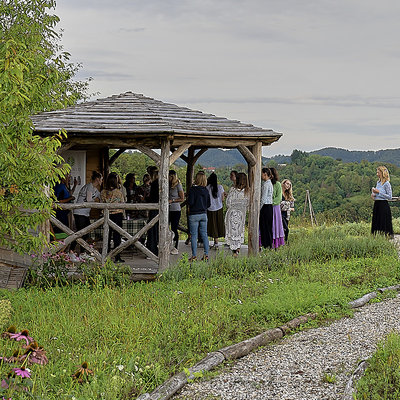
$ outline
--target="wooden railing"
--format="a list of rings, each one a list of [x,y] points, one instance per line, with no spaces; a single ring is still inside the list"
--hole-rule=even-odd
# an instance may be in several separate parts
[[[104,263],[108,257],[114,257],[126,248],[133,245],[152,260],[158,262],[159,258],[142,244],[139,240],[145,233],[159,221],[159,216],[158,214],[133,236],[110,220],[110,210],[131,210],[138,211],[159,210],[159,203],[104,203],[89,202],[85,203],[56,203],[56,207],[64,210],[87,209],[87,208],[103,210],[103,216],[83,229],[75,232],[54,217],[52,216],[50,220],[51,223],[69,236],[57,245],[53,247],[53,251],[57,252],[62,250],[75,241],[96,258],[99,262]],[[82,238],[101,226],[103,226],[103,237],[102,250],[101,254]],[[116,248],[108,252],[108,241],[111,228],[120,233],[122,237],[127,239]]]

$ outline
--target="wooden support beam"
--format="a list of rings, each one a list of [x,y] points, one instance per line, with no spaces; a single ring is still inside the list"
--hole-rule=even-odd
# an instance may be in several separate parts
[[[191,145],[189,142],[188,144],[184,144],[182,145],[171,154],[170,159],[170,165],[172,165],[178,158],[182,156],[185,151],[188,150]]]
[[[104,220],[105,222],[103,228],[103,235],[102,254],[102,264],[105,264],[107,256],[108,250],[108,244],[110,231],[109,227],[109,223],[110,219],[109,216],[110,214],[108,209],[104,209]]]
[[[193,159],[193,167],[196,162],[197,162],[201,155],[205,153],[208,149],[209,148],[204,148],[200,149],[194,156]]]
[[[169,177],[170,155],[170,140],[163,140],[161,143],[161,154],[159,168],[159,241],[158,245],[159,267],[160,269],[164,269],[169,265],[170,247],[170,242],[169,223],[168,219],[169,213]]]
[[[126,149],[120,148],[121,149],[117,150],[109,160],[109,165],[111,166],[122,153],[124,153]]]
[[[249,209],[248,236],[248,254],[256,255],[259,251],[259,225],[260,205],[261,187],[262,147],[262,143],[261,141],[252,147],[252,154],[256,162],[253,166],[249,164],[248,172],[249,171],[250,198]]]
[[[102,172],[104,180],[105,183],[109,174],[110,165],[109,162],[109,151],[108,147],[106,147],[102,149],[101,154],[101,158],[102,164],[101,169],[102,167]]]
[[[247,162],[250,167],[251,167],[255,166],[256,162],[256,160],[253,154],[246,146],[242,145],[238,145],[237,148],[239,151],[243,156]]]
[[[61,155],[64,152],[68,150],[75,145],[74,144],[73,142],[72,142],[67,143],[63,144],[58,148],[57,153],[57,154]]]
[[[158,154],[150,148],[149,147],[137,144],[135,144],[135,148],[142,152],[144,154],[151,158],[156,164],[160,169],[160,165],[161,159],[159,154]]]

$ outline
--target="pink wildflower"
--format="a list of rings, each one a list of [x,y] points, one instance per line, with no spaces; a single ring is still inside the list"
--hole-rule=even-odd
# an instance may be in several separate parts
[[[17,341],[25,340],[27,345],[29,345],[29,343],[33,341],[33,338],[28,336],[29,334],[28,330],[23,330],[23,331],[16,333],[10,335],[10,339],[13,339]]]
[[[13,368],[14,374],[23,378],[30,378],[31,375],[30,370],[24,367],[19,367],[21,368]]]
[[[28,363],[31,364],[35,363],[40,365],[44,365],[48,363],[48,358],[47,360],[46,351],[42,348],[44,347],[39,347],[37,343],[36,342],[32,342],[29,346],[26,347],[26,351],[20,358],[20,362],[24,362],[27,357],[28,359]]]
[[[9,385],[5,379],[2,379],[1,382],[1,388],[6,389],[10,388],[9,387]],[[4,400],[4,397],[3,398]]]

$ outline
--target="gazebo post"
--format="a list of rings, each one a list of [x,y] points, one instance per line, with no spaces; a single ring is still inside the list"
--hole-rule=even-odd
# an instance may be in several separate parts
[[[161,141],[161,153],[159,169],[159,222],[159,247],[158,251],[159,261],[159,269],[165,269],[169,264],[170,246],[168,213],[169,209],[169,179],[170,143],[168,138]]]
[[[249,212],[248,235],[248,253],[254,255],[259,252],[259,224],[260,206],[261,186],[262,148],[262,142],[258,141],[252,148],[252,153],[256,161],[255,165],[250,165],[248,170],[249,174],[250,195]]]

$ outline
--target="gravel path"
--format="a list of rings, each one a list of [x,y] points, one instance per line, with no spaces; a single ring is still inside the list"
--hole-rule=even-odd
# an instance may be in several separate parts
[[[235,362],[234,366],[212,380],[188,384],[172,399],[179,400],[242,400],[246,399],[291,400],[328,400],[341,399],[348,380],[360,360],[370,357],[376,349],[376,344],[392,331],[400,331],[400,295],[396,298],[379,303],[369,304],[355,311],[354,317],[341,319],[327,326],[300,332],[286,338],[276,344],[265,347]],[[332,378],[335,382],[327,383],[325,378]]]

